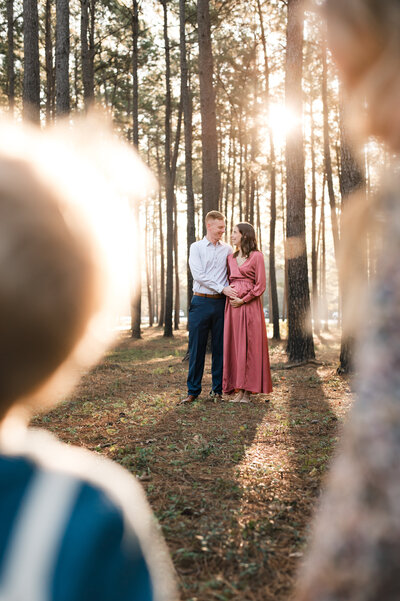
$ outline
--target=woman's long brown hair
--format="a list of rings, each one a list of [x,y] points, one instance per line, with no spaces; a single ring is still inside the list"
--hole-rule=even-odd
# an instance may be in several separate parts
[[[257,242],[254,227],[250,223],[245,222],[237,224],[235,224],[242,236],[240,243],[241,251],[245,257],[249,257],[250,253],[258,250]],[[233,256],[236,257],[239,251],[237,250]]]

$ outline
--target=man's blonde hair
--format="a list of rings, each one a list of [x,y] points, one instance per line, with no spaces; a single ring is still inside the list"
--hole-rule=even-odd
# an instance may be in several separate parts
[[[207,223],[212,220],[224,220],[224,222],[226,218],[225,217],[222,213],[216,210],[212,210],[206,214],[205,221],[205,223]]]

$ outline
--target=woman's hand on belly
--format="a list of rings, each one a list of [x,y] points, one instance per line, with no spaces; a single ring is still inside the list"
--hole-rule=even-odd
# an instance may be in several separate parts
[[[244,301],[243,300],[239,298],[234,298],[236,299],[230,299],[229,301],[231,306],[235,308],[242,306],[244,303]]]

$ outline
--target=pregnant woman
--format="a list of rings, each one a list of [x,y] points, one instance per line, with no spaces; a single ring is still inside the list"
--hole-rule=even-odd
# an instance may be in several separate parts
[[[227,257],[227,268],[230,287],[237,291],[238,297],[227,301],[225,311],[224,344],[223,392],[230,394],[239,391],[232,402],[249,403],[251,393],[268,393],[272,391],[272,386],[269,361],[267,335],[261,297],[266,287],[266,280],[263,254],[258,250],[254,227],[248,223],[239,223],[234,228],[231,239],[236,251]]]

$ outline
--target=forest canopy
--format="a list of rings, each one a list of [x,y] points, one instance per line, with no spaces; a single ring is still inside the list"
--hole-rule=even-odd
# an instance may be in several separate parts
[[[35,121],[45,127],[63,116],[82,114],[95,103],[109,113],[119,134],[137,148],[160,182],[159,190],[140,205],[142,281],[131,307],[133,337],[140,337],[140,322],[160,325],[168,337],[186,314],[191,294],[191,276],[187,269],[188,245],[203,235],[203,216],[209,209],[218,209],[226,215],[227,239],[236,222],[249,221],[255,226],[269,276],[269,292],[264,299],[265,312],[272,324],[274,338],[280,338],[279,318],[289,319],[288,357],[295,361],[314,357],[310,329],[319,330],[340,317],[341,301],[336,268],[342,206],[349,193],[362,185],[367,195],[373,191],[377,165],[388,159],[373,140],[365,145],[363,155],[355,156],[345,124],[345,98],[325,42],[319,16],[303,7],[299,0],[141,0],[86,0],[68,2],[64,0],[3,0],[0,5],[2,24],[0,32],[0,99],[3,112]],[[367,249],[365,258],[366,270],[370,269]]]

